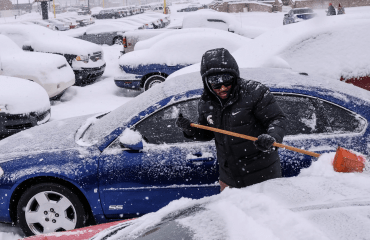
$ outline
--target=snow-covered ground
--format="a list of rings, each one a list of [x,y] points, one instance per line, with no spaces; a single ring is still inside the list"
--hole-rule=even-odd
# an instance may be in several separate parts
[[[121,73],[118,64],[119,51],[122,50],[122,46],[103,46],[104,55],[107,65],[104,75],[94,83],[88,86],[82,87],[73,86],[69,88],[60,101],[54,101],[51,108],[52,114],[51,121],[99,112],[106,112],[114,109],[131,99],[139,93],[132,92],[116,87],[113,78]],[[273,13],[256,12],[250,13],[241,13],[233,14],[240,22],[242,26],[249,26],[265,28],[273,30],[282,26],[283,16],[290,8],[284,8],[283,12]],[[260,198],[259,207],[252,210],[252,215],[245,205],[244,209],[247,215],[252,216],[258,216],[261,222],[268,222],[271,218],[276,220],[270,228],[270,232],[279,231],[280,226],[278,220],[284,220],[284,216],[279,216],[279,209],[284,207],[279,197],[270,196],[272,199]],[[19,228],[10,226],[5,224],[0,224],[0,240],[13,240],[21,238],[23,236]],[[345,180],[360,189],[368,187],[369,175],[350,174],[345,176]],[[185,15],[190,13],[178,13],[177,10],[189,4],[173,4],[171,7],[171,24],[180,23]],[[366,16],[370,14],[370,7],[360,7],[356,8],[346,8],[346,16]],[[16,18],[0,18],[0,23],[6,23],[33,18],[41,18],[38,13],[33,13]],[[276,234],[274,238],[262,238],[255,229],[251,234],[258,237],[252,239],[298,239],[296,238],[285,238],[286,234]],[[342,175],[338,175],[331,170],[322,170],[322,173],[326,178],[334,176],[333,180],[340,180]],[[266,209],[262,206],[271,204],[271,200],[280,203],[274,206],[276,209],[271,209],[266,215]],[[218,200],[222,203],[224,197],[227,202],[239,201],[238,198],[226,198],[226,194],[221,194]],[[315,169],[305,175],[306,178],[317,173],[321,168],[314,165],[310,169]],[[292,230],[300,229],[304,232],[310,233],[311,226],[300,225],[300,228],[295,228]],[[319,16],[325,16],[325,9],[315,9]],[[225,211],[223,217],[233,219],[231,212]],[[327,156],[321,160],[326,164],[331,159]],[[229,192],[231,195],[241,190],[233,189]],[[261,228],[260,231],[268,230],[268,226],[263,225],[267,228]],[[253,195],[248,195],[250,200],[253,201]],[[242,239],[235,235],[234,239]],[[317,239],[315,238],[300,238],[303,239]],[[235,220],[241,219],[243,216],[234,219]],[[296,232],[291,232],[295,237]],[[333,52],[333,55],[341,53]],[[333,237],[332,239],[341,239]],[[276,39],[271,39],[272,42]]]

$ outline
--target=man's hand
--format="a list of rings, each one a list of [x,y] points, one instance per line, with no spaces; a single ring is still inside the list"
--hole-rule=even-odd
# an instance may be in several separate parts
[[[267,134],[261,134],[258,138],[254,143],[254,144],[258,150],[265,152],[272,150],[272,147],[273,143],[277,140],[275,138]]]
[[[176,125],[184,130],[191,130],[191,125],[190,127],[191,121],[188,119],[183,117],[181,113],[180,113],[177,119],[176,120]]]

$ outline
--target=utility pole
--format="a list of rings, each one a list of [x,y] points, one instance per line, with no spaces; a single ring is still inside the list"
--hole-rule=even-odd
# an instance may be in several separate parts
[[[53,0],[53,6],[54,14],[54,18],[56,18],[55,4],[55,0]]]

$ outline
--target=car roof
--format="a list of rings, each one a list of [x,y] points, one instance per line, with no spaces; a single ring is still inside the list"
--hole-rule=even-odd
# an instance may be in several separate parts
[[[181,101],[190,97],[199,97],[203,90],[203,83],[199,72],[193,72],[171,78],[143,93],[100,119],[90,128],[86,138],[90,142],[97,142],[97,146],[102,150],[112,142],[122,131],[124,126],[128,126],[129,122],[135,118],[139,118],[138,114],[143,111],[149,108],[160,108],[170,102]],[[305,94],[318,97],[328,101],[341,101],[342,105],[353,111],[356,106],[352,103],[355,102],[363,107],[361,114],[365,115],[369,115],[367,110],[370,106],[370,92],[338,80],[316,75],[302,75],[298,72],[294,72],[288,69],[266,68],[242,68],[239,75],[243,78],[258,81],[270,87],[272,91]]]

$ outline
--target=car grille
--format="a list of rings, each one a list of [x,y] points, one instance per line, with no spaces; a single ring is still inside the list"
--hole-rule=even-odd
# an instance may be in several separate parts
[[[32,123],[28,123],[24,124],[20,124],[16,125],[6,126],[7,129],[12,129],[16,130],[21,129],[27,129],[32,127],[33,126]]]
[[[90,59],[94,62],[98,61],[98,60],[102,59],[102,52],[94,52],[93,55],[90,56]]]

